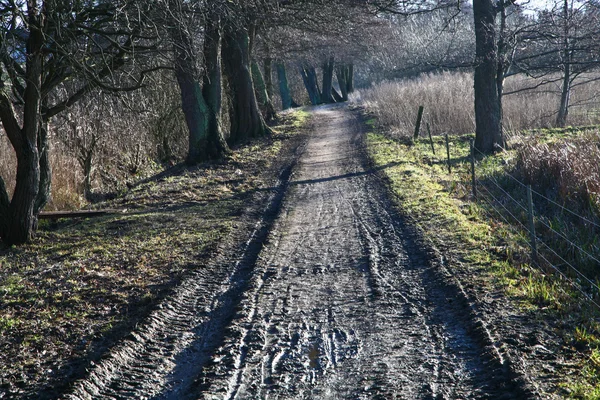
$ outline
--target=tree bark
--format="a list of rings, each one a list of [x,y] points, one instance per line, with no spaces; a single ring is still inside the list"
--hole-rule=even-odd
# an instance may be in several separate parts
[[[273,75],[272,68],[273,60],[269,57],[265,57],[263,61],[264,65],[264,75],[263,73],[264,78],[266,91],[269,98],[270,99],[274,98],[273,97]]]
[[[42,115],[39,129],[37,146],[39,153],[39,158],[40,180],[38,193],[35,202],[34,214],[38,216],[50,199],[51,189],[52,172],[50,163],[49,154],[48,127],[48,120]]]
[[[209,112],[208,107],[203,97],[199,82],[200,74],[197,68],[193,43],[189,34],[182,25],[182,21],[177,21],[175,16],[170,29],[171,38],[173,42],[174,62],[174,69],[181,95],[182,108],[188,129],[188,153],[186,159],[187,164],[196,164],[208,158],[205,147],[207,139]],[[173,10],[181,10],[181,0],[169,0],[169,7]]]
[[[334,63],[334,57],[330,57],[327,61],[324,62],[322,66],[323,72],[323,81],[322,85],[323,89],[321,100],[321,103],[327,103],[325,104],[335,103],[332,93],[333,85]]]
[[[5,183],[2,177],[0,175],[0,240],[4,238],[8,229],[9,211],[10,201],[6,187]]]
[[[250,68],[249,39],[248,31],[240,27],[231,27],[225,35],[223,54],[224,70],[226,74],[231,92],[232,104],[230,111],[231,132],[229,138],[229,144],[239,143],[248,139],[261,136],[270,132],[261,114],[255,94]]]
[[[351,62],[347,67],[347,74],[346,78],[347,86],[347,92],[350,94],[354,92],[354,66]]]
[[[305,87],[307,91],[312,105],[316,105],[321,104],[322,94],[318,86],[318,82],[315,69],[313,66],[306,64],[299,66],[299,70],[303,80]]]
[[[340,89],[341,93],[342,101],[347,101],[348,99],[348,84],[346,78],[347,80],[347,66],[343,65],[338,65],[336,68],[336,75]]]
[[[493,153],[502,143],[500,112],[496,79],[497,67],[497,51],[495,17],[496,12],[493,0],[473,0],[473,6],[476,40],[476,61],[474,79],[476,130],[475,147],[483,153]]]
[[[279,84],[280,95],[282,104],[282,109],[285,110],[297,106],[292,97],[288,82],[285,64],[281,61],[277,61],[276,66]]]
[[[205,154],[208,159],[219,159],[229,152],[229,148],[225,140],[221,124],[222,102],[222,81],[221,48],[222,38],[220,21],[216,15],[207,20],[205,28],[204,54],[205,68],[205,73],[203,77],[203,82],[202,95],[206,103],[208,111],[208,118],[206,140],[205,145]]]
[[[563,49],[562,53],[563,79],[561,91],[561,97],[560,104],[557,116],[556,125],[563,128],[567,122],[569,104],[570,100],[571,82],[571,59],[570,42],[569,38],[570,34],[569,19],[569,7],[568,0],[564,0],[563,3]]]
[[[208,130],[208,122],[209,114],[208,107],[202,95],[202,91],[197,80],[199,77],[197,73],[192,58],[192,48],[190,39],[183,31],[181,36],[174,46],[175,58],[175,75],[180,89],[181,95],[182,108],[189,132],[188,139],[189,148],[186,160],[187,164],[195,164],[202,161],[207,158],[204,147]]]
[[[256,61],[252,61],[251,66],[252,74],[255,90],[255,94],[260,104],[261,111],[264,118],[266,122],[273,120],[276,116],[276,112],[266,88],[266,84],[264,80],[259,66]]]
[[[507,49],[507,45],[505,36],[506,34],[506,23],[507,19],[506,6],[503,2],[500,6],[500,28],[499,32],[497,65],[496,77],[497,97],[499,113],[500,128],[500,132],[502,136],[501,141],[501,145],[503,148],[505,144],[503,124],[503,89],[505,74],[507,63],[506,57]]]
[[[15,189],[7,210],[6,207],[7,197],[3,182],[0,192],[0,206],[7,217],[3,224],[5,228],[1,229],[2,239],[7,245],[16,245],[26,243],[33,237],[37,222],[37,216],[35,212],[35,205],[40,185],[40,166],[38,148],[38,137],[41,124],[41,108],[42,96],[41,92],[43,65],[44,17],[36,2],[30,1],[27,5],[27,21],[31,30],[26,42],[25,69],[25,83],[23,114],[21,127],[16,116],[16,112],[7,93],[7,88],[0,82],[0,119],[17,157],[17,173]]]

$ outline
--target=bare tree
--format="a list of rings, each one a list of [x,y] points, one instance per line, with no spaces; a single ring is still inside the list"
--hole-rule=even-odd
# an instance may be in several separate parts
[[[0,77],[0,120],[17,156],[17,175],[16,184],[10,201],[4,182],[0,177],[0,236],[6,244],[20,244],[30,240],[37,225],[37,215],[47,202],[50,190],[51,174],[48,156],[48,123],[51,118],[64,110],[94,89],[115,90],[131,89],[142,85],[144,77],[153,67],[137,72],[126,70],[121,74],[114,73],[135,58],[143,58],[145,53],[155,47],[156,37],[147,30],[139,16],[144,15],[147,9],[126,1],[19,1],[0,1],[0,22],[3,28],[0,38],[0,60],[5,71]],[[57,92],[58,87],[68,89]]]

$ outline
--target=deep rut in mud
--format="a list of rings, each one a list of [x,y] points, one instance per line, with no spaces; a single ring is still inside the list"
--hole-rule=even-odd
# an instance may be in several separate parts
[[[89,377],[77,384],[69,398],[259,399],[263,398],[298,399],[423,399],[514,398],[520,396],[502,367],[474,331],[470,316],[454,297],[425,250],[417,243],[414,231],[392,210],[383,184],[366,165],[362,140],[362,125],[356,116],[342,106],[316,108],[313,133],[287,187],[282,206],[275,195],[271,200],[272,208],[280,209],[277,218],[258,225],[245,252],[232,267],[218,263],[193,277],[141,328],[91,372]]]

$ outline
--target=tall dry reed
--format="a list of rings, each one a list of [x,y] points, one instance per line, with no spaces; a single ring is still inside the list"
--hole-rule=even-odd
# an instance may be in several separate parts
[[[363,104],[378,117],[379,121],[398,135],[409,135],[413,133],[418,107],[423,104],[425,110],[424,121],[429,122],[433,135],[445,132],[452,134],[462,134],[474,131],[474,119],[473,78],[471,73],[461,72],[444,72],[423,75],[418,78],[409,80],[379,83],[354,95],[352,100]],[[510,77],[505,82],[505,93],[512,93],[503,97],[504,128],[510,133],[526,129],[550,127],[554,125],[560,98],[560,80],[558,76],[554,76],[536,79],[519,75]],[[593,81],[586,84],[579,84],[594,77],[588,75],[579,78],[572,92],[568,124],[576,126],[600,123],[600,99],[597,95],[600,91],[600,82]],[[534,87],[535,89],[521,90]]]

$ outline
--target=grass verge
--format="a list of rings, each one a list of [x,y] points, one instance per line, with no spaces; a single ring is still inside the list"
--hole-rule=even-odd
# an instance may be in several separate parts
[[[147,180],[100,207],[117,208],[128,212],[93,219],[67,220],[44,224],[33,243],[21,247],[0,249],[0,398],[35,398],[54,397],[67,382],[82,373],[82,366],[90,359],[97,358],[112,344],[125,335],[152,310],[158,301],[168,295],[186,274],[203,266],[228,234],[235,228],[235,222],[248,206],[254,192],[270,187],[279,161],[292,151],[299,139],[308,116],[307,112],[297,111],[283,117],[274,134],[251,142],[237,149],[225,160],[192,168],[180,166]]]
[[[501,293],[501,305],[514,310],[530,325],[515,342],[518,347],[537,331],[545,330],[557,338],[551,352],[560,362],[545,362],[542,353],[536,353],[537,349],[545,349],[543,337],[534,339],[531,346],[521,346],[531,354],[522,356],[538,375],[531,378],[548,380],[542,386],[543,396],[589,399],[600,399],[600,379],[598,314],[581,295],[549,271],[533,266],[530,259],[527,234],[514,228],[496,215],[485,201],[472,199],[470,183],[469,136],[450,136],[450,164],[453,172],[448,172],[444,138],[434,137],[435,154],[428,140],[411,141],[393,138],[379,131],[375,118],[367,121],[371,128],[366,140],[369,154],[375,167],[381,168],[398,205],[419,227],[440,251],[464,271],[454,271],[480,294],[480,298],[493,297],[493,293]],[[478,164],[478,180],[493,180],[512,193],[508,180],[501,181],[515,153],[506,152],[480,160]],[[510,331],[509,315],[497,309],[499,320],[494,322]]]

